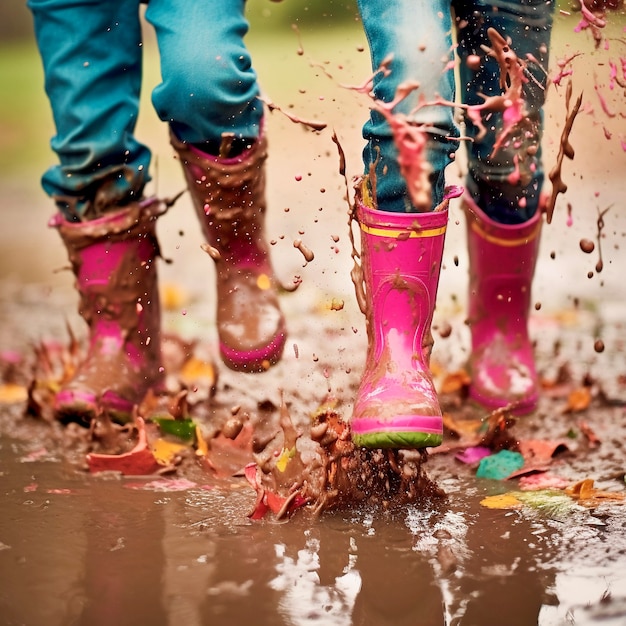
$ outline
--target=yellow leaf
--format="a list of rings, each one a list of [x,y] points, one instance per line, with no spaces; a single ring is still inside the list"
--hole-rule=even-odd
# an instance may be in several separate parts
[[[191,357],[183,366],[180,372],[180,377],[183,382],[188,385],[199,384],[203,384],[210,387],[216,383],[215,369],[212,363],[208,361],[204,361],[195,357]]]
[[[467,386],[471,383],[471,379],[469,375],[465,370],[462,369],[455,372],[448,373],[441,384],[440,393],[445,394],[457,392]]]
[[[591,392],[589,387],[582,387],[572,391],[568,396],[567,405],[567,410],[574,412],[578,412],[587,409],[591,401]]]
[[[205,439],[199,426],[197,424],[195,429],[196,435],[196,456],[200,456],[204,457],[208,455],[208,445]]]
[[[295,456],[296,452],[295,447],[290,449],[283,449],[281,454],[276,463],[276,467],[280,472],[284,472],[290,460]]]
[[[187,448],[187,446],[183,444],[172,442],[159,438],[152,443],[151,448],[153,454],[158,463],[162,465],[168,465],[172,463],[177,455],[183,450]]]
[[[499,494],[501,495],[490,496],[482,500],[480,503],[484,507],[492,509],[517,509],[522,507],[522,502],[512,493]]]
[[[28,392],[26,388],[20,385],[9,383],[0,385],[0,403],[9,404],[22,402],[27,400],[28,396]]]
[[[626,497],[625,493],[617,492],[612,492],[600,490],[594,487],[594,479],[586,478],[576,483],[564,491],[582,505],[594,508],[606,500],[619,501],[623,501]]]
[[[160,290],[162,305],[165,310],[177,310],[186,305],[189,299],[188,295],[184,289],[178,285],[171,283],[162,285]]]

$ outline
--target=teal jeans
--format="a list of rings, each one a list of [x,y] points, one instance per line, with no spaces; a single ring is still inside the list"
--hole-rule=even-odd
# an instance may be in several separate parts
[[[56,200],[67,219],[78,219],[99,194],[117,205],[139,198],[149,178],[150,150],[134,137],[139,105],[142,70],[142,41],[139,16],[140,0],[27,0],[33,16],[36,37],[44,68],[45,86],[52,110],[56,132],[50,143],[60,162],[44,173],[42,181],[45,191]],[[218,142],[225,131],[242,138],[257,138],[263,110],[256,75],[243,40],[249,28],[244,15],[245,0],[150,0],[145,17],[155,30],[160,58],[162,82],[153,90],[152,101],[156,112],[180,139],[191,143]]]
[[[421,96],[430,102],[438,96],[452,102],[456,95],[455,76],[448,63],[458,54],[460,65],[459,93],[461,102],[470,105],[480,104],[485,97],[502,93],[497,60],[487,56],[481,47],[490,45],[486,32],[491,26],[510,41],[519,59],[526,60],[529,54],[547,68],[554,2],[543,0],[497,0],[491,3],[480,0],[357,0],[370,49],[373,69],[377,69],[386,58],[392,55],[389,74],[377,73],[374,84],[375,97],[385,102],[393,101],[398,85],[409,79],[420,81],[420,88],[395,109],[409,115]],[[502,113],[490,112],[486,121],[487,134],[479,138],[476,127],[468,121],[464,134],[472,141],[467,142],[469,166],[466,187],[482,209],[493,219],[502,223],[521,223],[531,218],[537,209],[544,176],[540,150],[527,163],[531,173],[530,181],[522,185],[510,182],[516,167],[514,145],[492,153],[497,134],[502,127]],[[363,154],[365,173],[375,163],[378,208],[389,211],[411,211],[405,183],[399,170],[396,151],[388,123],[374,110],[362,131],[367,143]],[[450,164],[459,145],[453,109],[443,106],[424,107],[412,115],[415,121],[425,126],[429,136],[427,159],[432,168],[433,207],[442,202],[445,184],[444,169]],[[544,72],[536,64],[528,63],[524,95],[528,116],[537,132],[536,141],[540,139],[546,80]],[[466,62],[469,55],[480,55],[481,69],[472,69]],[[453,32],[456,36],[457,48],[453,43]]]

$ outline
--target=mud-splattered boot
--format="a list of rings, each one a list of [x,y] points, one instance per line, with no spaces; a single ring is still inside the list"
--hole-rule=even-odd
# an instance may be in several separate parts
[[[420,448],[439,445],[442,440],[442,414],[429,367],[430,355],[433,343],[431,325],[435,304],[448,217],[447,200],[434,211],[427,213],[394,213],[375,210],[365,205],[357,193],[357,216],[361,231],[361,264],[364,293],[358,294],[360,307],[366,316],[368,336],[368,348],[365,369],[355,402],[351,423],[352,437],[355,444],[370,448]]]
[[[286,339],[285,321],[279,306],[277,284],[271,264],[264,233],[265,195],[265,161],[267,157],[267,143],[263,136],[237,156],[228,158],[213,156],[180,141],[172,133],[171,141],[179,156],[196,209],[217,270],[217,326],[222,360],[232,369],[251,372],[263,371],[280,359]]]
[[[84,222],[68,222],[58,213],[49,224],[57,228],[66,246],[80,296],[79,312],[89,326],[89,342],[87,355],[71,379],[56,395],[55,412],[58,419],[88,422],[102,410],[118,421],[128,421],[133,406],[141,401],[148,389],[157,386],[162,379],[160,341],[160,306],[158,295],[156,262],[159,252],[155,231],[156,218],[166,209],[162,203],[149,199],[106,214],[95,220]]]
[[[470,280],[468,322],[471,330],[472,344],[470,397],[490,410],[510,405],[515,414],[525,414],[535,409],[538,398],[538,382],[532,345],[528,334],[528,321],[531,299],[531,287],[538,252],[542,219],[540,210],[527,222],[517,225],[500,224],[489,218],[470,197],[465,197],[464,204],[468,233],[470,268]]]

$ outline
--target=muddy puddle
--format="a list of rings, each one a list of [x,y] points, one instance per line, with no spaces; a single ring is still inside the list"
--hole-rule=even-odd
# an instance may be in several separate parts
[[[0,448],[0,486],[2,493],[0,531],[0,624],[21,624],[217,624],[438,625],[623,624],[626,617],[626,518],[623,500],[564,504],[559,498],[513,508],[493,509],[485,504],[490,497],[519,492],[519,480],[477,479],[475,466],[460,463],[453,453],[459,433],[447,432],[443,452],[431,455],[424,466],[428,475],[446,495],[388,511],[384,506],[358,505],[313,516],[304,506],[286,520],[250,520],[257,496],[243,477],[223,477],[193,464],[168,475],[138,477],[88,474],[76,453],[55,445],[47,425],[25,417],[20,403],[2,408]],[[592,398],[586,410],[573,412],[563,391],[546,393],[536,414],[515,423],[509,432],[521,441],[537,438],[566,442],[551,461],[550,472],[572,483],[587,477],[595,479],[595,487],[613,493],[623,492],[624,466],[623,442],[626,426],[623,401],[591,385]],[[306,429],[306,417],[330,389],[348,401],[357,382],[361,350],[344,351],[341,364],[320,352],[311,358],[322,337],[341,343],[341,335],[330,321],[320,322],[316,338],[308,337],[305,319],[292,325],[292,338],[300,350],[286,352],[285,361],[266,375],[247,377],[221,370],[212,410],[218,412],[237,400],[245,411],[276,418],[279,382],[288,398],[291,415],[301,430]],[[559,330],[560,361],[574,363],[584,327]],[[467,408],[459,393],[446,394],[445,406],[457,416]],[[590,348],[578,362],[581,372],[593,373],[594,351]],[[540,359],[545,377],[553,376],[554,353],[547,350]],[[442,341],[441,357],[459,350]],[[576,367],[569,384],[579,387]],[[542,345],[550,345],[549,332]]]
[[[284,523],[252,522],[246,518],[254,499],[241,483],[166,493],[132,488],[137,480],[105,480],[77,474],[56,460],[24,462],[25,445],[3,438],[0,459],[3,501],[0,525],[1,624],[318,624],[339,625],[470,624],[623,624],[626,611],[626,532],[623,515],[598,517],[581,510],[560,520],[514,512],[485,510],[478,503],[494,486],[453,476],[442,481],[450,496],[446,502],[387,513],[369,509],[332,513],[311,521],[304,515]]]

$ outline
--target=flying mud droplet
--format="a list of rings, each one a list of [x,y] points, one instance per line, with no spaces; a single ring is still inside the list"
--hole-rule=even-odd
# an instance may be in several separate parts
[[[452,333],[452,327],[450,323],[446,321],[443,321],[438,327],[438,333],[441,338],[448,338]]]
[[[582,251],[588,254],[592,252],[595,248],[595,246],[594,242],[588,239],[584,238],[580,240],[579,244]]]
[[[604,352],[605,347],[604,343],[601,339],[597,339],[594,343],[594,348],[595,352],[600,353]]]
[[[222,434],[227,438],[233,440],[238,436],[242,429],[244,424],[242,420],[238,418],[233,416],[226,421],[223,426],[221,430]]]
[[[337,298],[333,298],[331,302],[330,309],[333,311],[339,311],[343,310],[344,306],[344,300]]]
[[[303,243],[301,239],[296,239],[293,243],[294,248],[296,248],[300,251],[307,262],[311,262],[314,258],[314,253]]]
[[[218,249],[206,243],[201,244],[201,249],[205,252],[215,261],[221,260],[221,255]]]
[[[466,64],[468,68],[474,71],[478,71],[481,66],[481,59],[479,55],[469,54],[466,60]]]
[[[542,306],[541,302],[536,302],[534,306],[535,310],[539,311],[540,310]]]

